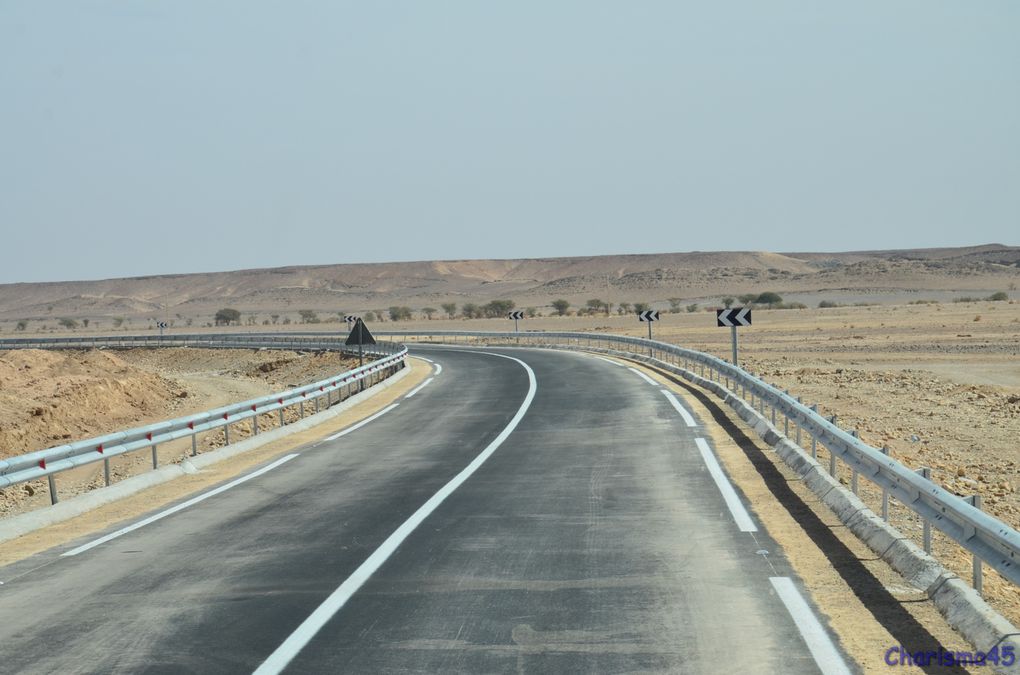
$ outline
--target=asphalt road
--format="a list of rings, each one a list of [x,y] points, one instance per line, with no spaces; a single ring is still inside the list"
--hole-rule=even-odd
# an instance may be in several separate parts
[[[413,396],[350,433],[298,449],[257,476],[138,529],[93,546],[98,534],[0,569],[0,670],[27,673],[144,673],[349,672],[841,672],[843,658],[801,597],[781,551],[742,509],[742,498],[714,468],[699,419],[691,427],[671,400],[636,372],[591,356],[539,350],[470,350],[420,347],[413,351],[434,361],[440,373]]]

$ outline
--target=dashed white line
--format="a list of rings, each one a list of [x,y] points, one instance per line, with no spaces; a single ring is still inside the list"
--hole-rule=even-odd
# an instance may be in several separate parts
[[[654,386],[660,386],[660,384],[646,375],[638,369],[631,367],[627,369],[636,374],[648,383]]]
[[[392,410],[396,408],[399,404],[394,403],[371,416],[337,433],[325,438],[324,441],[331,441],[348,434],[362,427]]]
[[[431,378],[426,379],[422,384],[415,388],[407,394],[404,398],[408,399],[412,397],[427,386],[430,383],[434,380],[434,377],[429,377]]]
[[[745,532],[756,532],[757,529],[728,479],[725,475],[705,439],[696,437],[695,442],[707,467],[740,531]]]
[[[501,354],[482,352],[491,355],[516,361],[528,372],[529,390],[517,412],[500,434],[467,466],[436,493],[402,524],[276,649],[256,671],[255,675],[275,674],[281,672],[318,632],[345,604],[353,595],[385,562],[400,545],[436,508],[480,467],[511,434],[523,418],[534,398],[537,388],[536,378],[533,370],[521,360]]]
[[[664,389],[661,391],[681,416],[688,427],[696,427],[697,423],[689,412],[686,410],[673,393]]]
[[[65,552],[61,556],[66,557],[78,555],[102,544],[188,508],[209,498],[222,493],[245,482],[262,475],[299,456],[296,452],[285,456],[264,467],[231,482],[170,508],[78,547]]]
[[[789,577],[770,577],[770,581],[777,594],[786,607],[822,673],[826,675],[849,675],[850,670],[812,610]]]

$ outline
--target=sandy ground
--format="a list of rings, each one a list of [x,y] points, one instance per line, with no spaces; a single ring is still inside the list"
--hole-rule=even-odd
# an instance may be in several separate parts
[[[0,409],[3,421],[0,431],[0,454],[8,457],[122,429],[202,411],[328,377],[353,367],[357,360],[334,353],[299,353],[280,351],[177,349],[151,350],[49,352],[34,350],[0,352]],[[8,515],[50,503],[47,481],[35,481],[0,491],[0,515]],[[63,499],[103,484],[102,464],[98,463],[58,475],[58,492]],[[111,459],[112,479],[119,480],[151,468],[151,457],[147,451]],[[186,440],[159,445],[159,463],[182,461],[191,444]],[[225,441],[221,431],[203,435],[200,449],[219,447]],[[250,433],[250,425],[234,425],[231,440],[240,440]],[[260,429],[276,426],[274,415],[259,417]],[[289,419],[297,419],[297,411],[287,411]]]

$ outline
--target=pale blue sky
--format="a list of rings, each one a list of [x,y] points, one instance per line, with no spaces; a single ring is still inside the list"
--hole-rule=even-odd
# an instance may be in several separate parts
[[[0,0],[0,282],[95,278],[287,265],[477,257],[528,257],[698,250],[833,250],[1020,242],[1020,2],[1013,0],[658,2],[252,2]]]

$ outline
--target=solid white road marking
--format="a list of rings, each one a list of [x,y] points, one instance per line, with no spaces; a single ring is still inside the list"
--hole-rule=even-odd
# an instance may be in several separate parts
[[[517,412],[500,434],[468,465],[437,492],[401,525],[278,647],[256,671],[255,675],[275,674],[281,672],[288,664],[313,638],[318,632],[346,603],[361,586],[378,570],[406,538],[490,457],[518,426],[531,404],[537,389],[536,377],[532,369],[524,362],[516,358],[500,354],[480,352],[489,355],[509,359],[518,363],[528,372],[529,390]]]
[[[422,356],[418,356],[416,355],[412,358],[416,358],[425,361],[429,363],[435,363],[432,360]]]
[[[642,372],[636,368],[628,367],[628,371],[629,370],[636,374],[648,383],[654,386],[660,386],[660,384],[646,375]]]
[[[728,479],[725,475],[705,439],[696,437],[695,442],[709,471],[734,519],[741,532],[756,532],[757,529]]]
[[[427,385],[433,381],[434,377],[431,377],[427,379],[420,385],[407,394],[404,398],[408,399],[412,397],[427,386]]]
[[[325,438],[324,441],[331,441],[348,434],[362,427],[392,410],[400,405],[395,403],[394,403],[373,415],[337,433]]]
[[[591,355],[593,357],[619,367],[623,368],[627,368],[627,366],[611,359],[600,356],[595,355]]]
[[[434,362],[435,368],[435,375],[437,376],[442,372],[442,368],[441,364],[435,363]]]
[[[789,612],[821,671],[826,675],[849,675],[850,670],[813,612],[791,579],[787,577],[770,577],[771,584]]]
[[[64,557],[75,556],[116,538],[174,514],[268,472],[300,455],[295,453],[287,455],[260,469],[196,497],[128,526],[61,554]]]
[[[673,393],[667,390],[661,390],[663,394],[669,401],[681,416],[688,427],[695,427],[697,426],[696,422],[689,412],[685,409]]]

